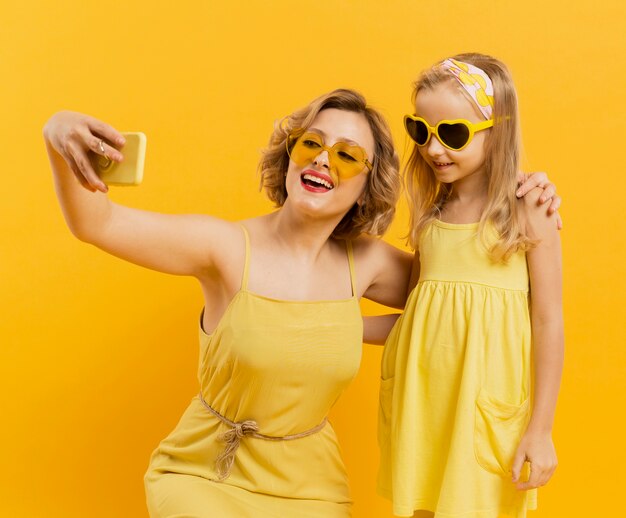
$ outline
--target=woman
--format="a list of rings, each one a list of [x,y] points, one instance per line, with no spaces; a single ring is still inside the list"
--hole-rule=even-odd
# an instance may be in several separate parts
[[[121,135],[110,127],[83,115],[65,112],[52,116],[44,131],[60,202],[70,230],[80,239],[131,262],[163,272],[197,277],[206,300],[200,330],[201,347],[200,394],[194,398],[175,430],[155,450],[146,477],[148,507],[152,516],[350,516],[350,500],[346,475],[332,427],[325,421],[330,407],[357,372],[361,356],[362,324],[358,302],[362,295],[392,307],[402,307],[410,266],[410,256],[376,239],[358,236],[362,233],[381,235],[392,220],[399,187],[398,162],[386,122],[356,91],[338,90],[313,101],[309,106],[285,119],[274,132],[261,164],[264,185],[280,210],[236,224],[207,216],[173,216],[142,211],[117,205],[106,198],[106,187],[89,167],[88,150],[121,160],[122,156],[111,144],[121,145]]]
[[[145,480],[150,516],[297,517],[350,517],[350,500],[346,475],[334,432],[326,417],[331,406],[358,371],[363,330],[358,302],[361,296],[398,309],[404,305],[412,256],[370,236],[382,236],[392,219],[399,189],[398,161],[386,121],[352,90],[335,90],[284,119],[274,132],[260,164],[263,185],[280,209],[270,214],[235,223],[207,216],[158,214],[120,206],[107,199],[106,188],[89,165],[89,150],[120,162],[123,139],[115,129],[90,117],[70,112],[54,114],[43,131],[55,179],[57,194],[69,228],[80,239],[131,262],[167,273],[194,276],[199,281],[206,304],[200,322],[200,393],[192,401],[174,431],[155,449]]]

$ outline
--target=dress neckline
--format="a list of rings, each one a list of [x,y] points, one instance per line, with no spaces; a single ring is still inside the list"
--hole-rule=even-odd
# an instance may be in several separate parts
[[[325,304],[348,303],[354,302],[358,305],[357,297],[353,294],[350,298],[336,299],[308,300],[296,300],[280,299],[269,297],[255,293],[245,288],[240,288],[232,298],[212,332],[208,333],[204,330],[202,322],[204,313],[204,306],[201,311],[199,321],[199,329],[201,334],[207,338],[211,338],[220,327],[224,319],[236,301],[242,295],[250,295],[253,299],[280,304],[291,304],[295,305],[306,304]]]
[[[249,267],[250,259],[250,240],[247,228],[241,222],[240,224],[244,236],[245,246],[245,255],[244,266],[240,288],[231,299],[225,310],[214,329],[209,335],[203,328],[202,323],[204,311],[204,306],[201,312],[199,326],[201,334],[206,337],[212,337],[220,326],[224,318],[229,311],[236,300],[243,294],[249,295],[255,299],[285,305],[326,304],[347,303],[354,302],[358,303],[356,284],[352,242],[346,239],[346,251],[348,262],[352,294],[350,298],[333,299],[301,300],[279,299],[252,292],[248,288]]]
[[[246,289],[241,288],[238,292],[244,292],[256,298],[269,301],[278,303],[295,304],[317,304],[326,303],[349,302],[357,299],[355,294],[348,298],[332,299],[301,300],[291,299],[280,299],[259,294]]]
[[[434,224],[442,228],[455,229],[471,229],[478,228],[480,222],[466,223],[453,223],[445,222],[439,219],[435,219]]]

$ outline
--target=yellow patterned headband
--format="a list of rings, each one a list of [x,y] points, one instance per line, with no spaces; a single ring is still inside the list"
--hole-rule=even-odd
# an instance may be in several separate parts
[[[474,65],[449,58],[443,61],[439,66],[450,72],[458,81],[471,97],[481,112],[489,121],[492,117],[494,102],[494,93],[492,81],[484,71]]]

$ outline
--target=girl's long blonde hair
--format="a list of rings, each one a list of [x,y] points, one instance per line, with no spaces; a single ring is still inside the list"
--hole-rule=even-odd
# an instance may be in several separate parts
[[[510,72],[502,62],[490,56],[474,53],[451,56],[456,60],[469,63],[483,70],[492,81],[494,90],[494,102],[493,117],[495,122],[486,141],[485,160],[484,166],[488,181],[488,202],[481,215],[478,233],[481,240],[488,248],[492,259],[497,262],[505,262],[516,251],[529,249],[534,242],[525,234],[517,212],[517,177],[520,170],[521,143],[517,97]],[[451,193],[451,185],[439,182],[414,144],[413,149],[405,169],[405,174],[410,210],[410,231],[408,236],[410,245],[417,250],[420,236],[429,223],[438,218],[445,203]],[[447,81],[456,83],[461,93],[466,95],[463,89],[449,72],[436,65],[422,73],[415,83],[412,97],[414,105],[418,93],[423,90],[431,90]],[[487,223],[492,224],[498,235],[498,240],[489,239],[487,232]]]

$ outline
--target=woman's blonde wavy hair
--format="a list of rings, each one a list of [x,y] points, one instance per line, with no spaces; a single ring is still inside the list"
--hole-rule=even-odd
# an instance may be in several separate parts
[[[492,259],[496,262],[506,262],[511,255],[519,250],[528,250],[534,242],[525,234],[517,212],[517,201],[515,193],[517,188],[517,177],[520,167],[521,140],[517,96],[510,72],[502,62],[490,56],[476,53],[466,53],[451,57],[456,60],[469,63],[483,70],[492,81],[494,90],[494,106],[492,118],[496,121],[486,140],[485,161],[484,167],[488,180],[488,201],[481,216],[478,233],[481,240],[488,249]],[[452,186],[438,181],[430,168],[418,151],[417,146],[413,144],[413,149],[405,169],[405,173],[410,210],[410,231],[408,237],[411,246],[417,250],[420,236],[424,230],[440,213],[451,193]],[[433,90],[439,85],[450,82],[457,85],[460,92],[473,102],[451,73],[439,67],[439,63],[422,73],[414,85],[412,100],[414,105],[418,93],[423,90]],[[486,223],[491,223],[499,236],[495,243],[488,236]]]
[[[259,166],[261,177],[261,188],[265,188],[267,195],[279,208],[286,202],[285,174],[289,164],[286,142],[289,134],[302,132],[310,127],[316,117],[321,111],[333,108],[363,114],[370,126],[375,142],[374,156],[370,160],[373,166],[368,175],[366,186],[360,204],[356,203],[345,215],[334,230],[332,236],[341,239],[352,239],[363,233],[379,236],[385,232],[394,217],[396,203],[400,192],[399,163],[390,130],[383,116],[376,110],[368,106],[364,97],[358,92],[348,89],[337,89],[314,100],[307,106],[282,119],[276,123],[268,145],[263,151]]]

